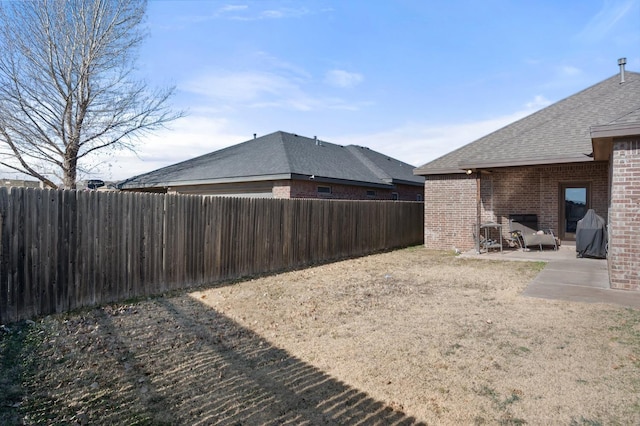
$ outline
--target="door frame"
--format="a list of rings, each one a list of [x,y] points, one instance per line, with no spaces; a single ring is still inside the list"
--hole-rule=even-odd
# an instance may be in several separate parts
[[[591,201],[592,193],[590,181],[579,181],[575,182],[559,182],[558,225],[558,230],[559,234],[558,236],[561,240],[570,241],[575,241],[575,233],[566,233],[565,198],[566,189],[575,188],[586,188],[586,211],[591,207]]]

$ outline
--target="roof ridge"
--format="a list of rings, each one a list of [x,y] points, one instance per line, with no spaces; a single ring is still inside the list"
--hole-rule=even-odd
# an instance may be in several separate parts
[[[285,158],[287,166],[289,172],[291,172],[293,168],[293,165],[292,160],[284,140],[284,135],[292,136],[297,137],[298,135],[282,131],[278,131],[279,141],[280,146],[284,153]]]
[[[533,126],[519,134],[519,136],[530,133],[540,127],[544,126],[560,117],[572,114],[578,109],[586,105],[593,104],[594,99],[606,98],[609,94],[603,92],[589,99],[583,99],[580,95],[599,86],[607,83],[611,80],[619,76],[619,74],[615,74],[615,75],[590,86],[572,95],[566,97],[550,105],[511,123],[508,125],[496,130],[496,132],[506,128],[525,119],[541,114],[546,110],[548,112],[556,108],[558,112],[549,117],[543,122],[539,123],[537,126]],[[578,100],[579,104],[569,110],[561,108],[570,100]],[[625,84],[631,85],[640,83],[640,79],[625,82]],[[640,77],[639,73],[632,72],[629,74],[635,74]]]
[[[629,111],[622,115],[621,115],[613,120],[610,121],[610,123],[613,123],[618,121],[626,117],[636,113],[640,111],[640,106],[638,106],[638,107]]]
[[[393,178],[385,171],[362,153],[359,149],[370,149],[368,148],[356,145],[349,145],[345,147],[362,163],[371,171],[372,171],[375,176],[383,181],[389,181]]]
[[[554,152],[554,157],[566,159],[569,154],[590,153],[591,144],[587,134],[589,126],[636,119],[639,104],[637,96],[640,91],[640,73],[628,71],[624,83],[619,84],[621,74],[617,73],[578,92],[565,97],[539,110],[524,116],[433,160],[416,168],[413,174],[419,174],[433,170],[458,170],[460,163],[472,158],[478,161],[497,161],[498,157],[502,161],[517,159],[531,161],[532,158],[538,158],[548,149]],[[541,147],[541,143],[545,148],[541,151],[533,152]]]
[[[224,152],[236,147],[238,145],[249,143],[256,139],[252,139],[245,141],[237,143],[239,144],[232,145],[222,148],[218,150],[209,152],[171,164],[167,165],[151,171],[142,173],[120,181],[118,181],[118,186],[123,185],[140,177],[153,173],[170,170],[174,170],[187,163],[191,163],[206,157],[212,157],[216,155],[219,155]]]

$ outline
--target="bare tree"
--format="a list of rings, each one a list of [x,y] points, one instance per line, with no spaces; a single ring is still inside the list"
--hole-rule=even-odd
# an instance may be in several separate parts
[[[30,0],[0,3],[0,164],[13,170],[33,176],[48,186],[58,188],[51,174],[61,179],[64,188],[75,189],[77,174],[81,163],[88,155],[107,148],[133,149],[136,138],[182,115],[170,111],[167,100],[173,94],[174,88],[150,90],[145,82],[137,80],[134,75],[138,49],[146,34],[143,27],[147,1],[129,0]]]

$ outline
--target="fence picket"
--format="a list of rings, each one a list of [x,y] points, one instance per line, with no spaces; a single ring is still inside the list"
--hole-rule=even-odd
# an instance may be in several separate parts
[[[15,321],[16,319],[9,311],[9,290],[8,286],[9,276],[9,242],[10,236],[8,223],[9,205],[9,196],[7,188],[2,187],[0,190],[0,322],[2,322],[2,317],[5,317],[4,321]]]
[[[423,242],[423,203],[353,201],[226,198],[190,196],[173,194],[107,193],[92,191],[62,191],[14,188],[0,188],[0,323],[135,297],[161,293],[173,289],[299,267]]]

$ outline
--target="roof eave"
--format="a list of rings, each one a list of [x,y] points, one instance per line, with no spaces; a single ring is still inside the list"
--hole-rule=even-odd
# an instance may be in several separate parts
[[[398,185],[399,184],[403,185],[416,186],[420,186],[420,187],[424,185],[424,181],[416,181],[400,179],[391,179],[390,183],[394,185]]]
[[[591,162],[595,159],[587,154],[582,154],[578,156],[569,156],[546,158],[537,158],[517,160],[493,161],[460,161],[457,168],[452,167],[442,168],[419,168],[414,170],[414,174],[423,176],[430,175],[459,174],[465,173],[469,170],[473,171],[481,169],[515,167],[545,165],[568,163]]]
[[[393,184],[350,180],[318,176],[313,176],[305,174],[286,173],[280,174],[251,176],[244,176],[228,178],[205,179],[199,180],[170,181],[151,183],[143,183],[137,184],[133,182],[127,182],[118,187],[121,189],[141,189],[199,185],[207,185],[235,183],[283,180],[311,180],[321,183],[329,183],[368,187],[386,189],[393,188]],[[412,184],[421,187],[422,183],[413,183]]]
[[[474,161],[462,161],[457,165],[464,171],[469,170],[493,168],[518,167],[525,166],[546,165],[568,163],[589,162],[594,161],[591,155],[581,154],[577,156],[550,157],[548,158],[536,158],[517,160],[493,161],[480,162]]]
[[[457,174],[461,174],[466,172],[459,168],[448,167],[446,168],[424,168],[420,167],[422,168],[417,168],[413,170],[413,174],[420,176],[434,175]]]
[[[624,123],[592,126],[590,130],[591,140],[596,139],[611,138],[632,136],[636,135],[640,135],[640,123],[635,122],[633,123]]]
[[[633,123],[623,123],[602,125],[592,126],[590,129],[594,159],[598,161],[605,161],[610,159],[614,138],[622,138],[640,135],[640,123],[635,122]]]
[[[176,181],[168,181],[152,183],[143,183],[137,184],[134,182],[128,182],[123,184],[119,184],[119,189],[132,189],[153,188],[175,186],[197,185],[218,184],[248,182],[266,181],[275,180],[283,180],[292,179],[292,174],[285,173],[283,174],[262,175],[254,176],[250,176],[230,177],[209,179]]]

